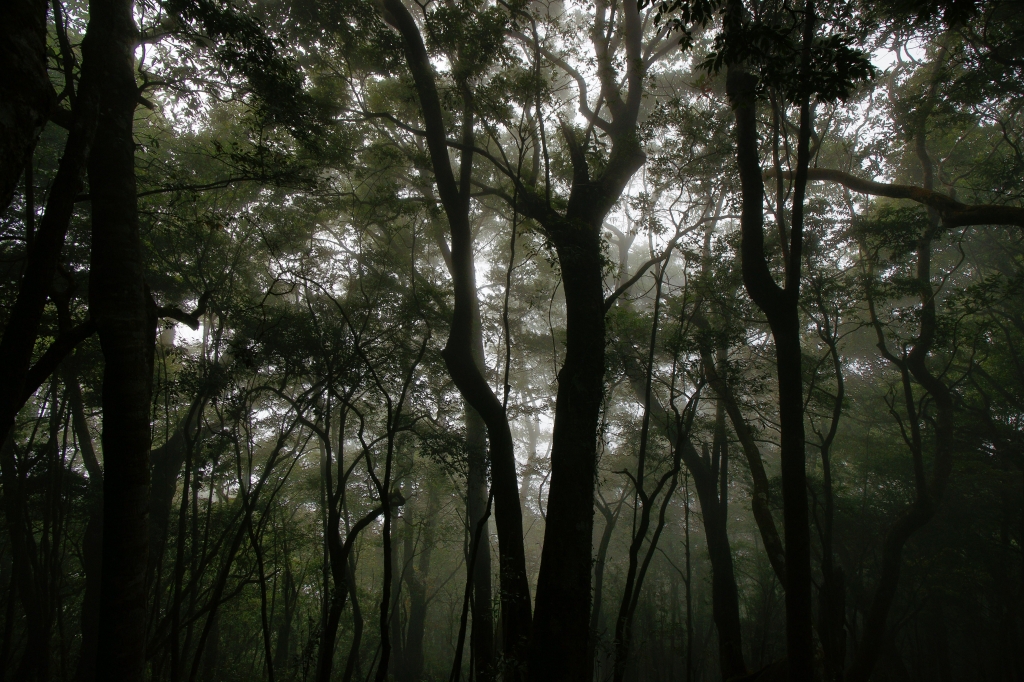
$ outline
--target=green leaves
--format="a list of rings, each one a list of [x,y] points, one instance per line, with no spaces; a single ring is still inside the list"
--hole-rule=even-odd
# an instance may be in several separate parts
[[[498,7],[473,7],[471,3],[456,5],[440,5],[426,16],[426,29],[429,48],[434,54],[452,59],[457,54],[451,65],[452,75],[456,82],[465,82],[481,75],[495,62],[495,58],[507,53],[505,46],[505,31],[508,25],[508,15]]]
[[[754,19],[736,15],[736,11],[720,0],[672,0],[660,3],[655,16],[656,22],[663,22],[682,35],[680,43],[684,50],[694,45],[696,31],[705,29],[719,19],[723,27],[714,36],[709,52],[699,63],[699,68],[711,73],[719,73],[725,66],[745,64],[759,74],[759,92],[771,88],[782,93],[786,100],[795,103],[809,97],[822,102],[846,101],[860,83],[875,77],[875,71],[865,50],[855,48],[853,38],[837,32],[816,36],[811,46],[810,73],[802,73],[800,68],[802,48],[801,32],[804,20],[802,12],[785,6],[773,14]],[[647,6],[647,0],[641,0],[640,7]]]

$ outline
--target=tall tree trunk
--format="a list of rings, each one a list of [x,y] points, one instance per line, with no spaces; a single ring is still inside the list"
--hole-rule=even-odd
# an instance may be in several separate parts
[[[590,631],[591,660],[595,660],[599,633],[601,628],[603,601],[604,581],[608,550],[613,532],[616,526],[626,494],[624,490],[613,512],[610,504],[599,503],[598,508],[605,520],[605,525],[599,542],[594,565],[594,601],[591,612]]]
[[[654,379],[655,355],[663,279],[670,260],[670,251],[663,265],[659,267],[656,281],[653,317],[644,383],[643,402],[644,407],[637,460],[637,473],[634,480],[635,490],[634,500],[641,506],[639,522],[636,517],[637,510],[634,506],[634,529],[628,553],[628,566],[615,631],[615,662],[613,679],[617,682],[622,682],[625,676],[627,660],[631,652],[634,618],[647,570],[665,524],[665,512],[677,485],[681,459],[681,448],[675,448],[671,471],[662,475],[652,492],[648,490],[645,479],[652,410],[652,383]],[[649,540],[647,536],[653,509],[658,496],[670,478],[671,482],[660,502],[661,507],[659,517],[653,533]],[[687,437],[688,431],[680,419],[677,424],[679,440]],[[645,554],[641,560],[640,551],[646,541],[647,546]],[[723,477],[723,493],[722,502],[723,512],[725,503]]]
[[[377,0],[383,16],[402,36],[406,60],[413,77],[425,123],[427,142],[439,197],[448,220],[451,239],[451,272],[455,299],[449,336],[442,354],[448,371],[464,400],[472,407],[487,426],[500,562],[502,629],[506,661],[515,667],[523,660],[531,626],[531,605],[527,580],[522,520],[512,436],[504,406],[491,389],[474,355],[479,336],[474,334],[474,321],[480,322],[473,259],[473,241],[469,215],[474,144],[472,95],[467,85],[463,84],[462,139],[464,144],[458,180],[453,172],[448,151],[447,133],[432,66],[417,24],[401,0]]]
[[[605,325],[602,230],[604,219],[645,159],[636,126],[642,97],[644,74],[642,22],[635,2],[622,2],[621,9],[626,65],[624,82],[629,92],[623,98],[610,54],[599,54],[604,92],[614,121],[603,123],[613,143],[605,166],[593,179],[583,144],[568,125],[562,127],[573,165],[572,187],[564,212],[555,211],[550,202],[550,188],[543,194],[516,181],[521,212],[539,222],[555,247],[562,272],[567,307],[566,354],[558,379],[552,449],[552,472],[544,543],[538,580],[533,631],[529,630],[529,596],[512,443],[504,407],[469,361],[472,288],[472,238],[468,219],[474,142],[470,93],[463,91],[462,160],[458,182],[451,168],[444,118],[429,57],[415,21],[401,0],[378,0],[385,19],[402,34],[405,54],[419,96],[438,192],[451,228],[455,306],[451,331],[444,355],[450,374],[462,394],[488,424],[502,580],[502,623],[507,658],[516,663],[523,638],[529,631],[529,675],[537,680],[591,682],[592,662],[589,653],[593,513],[598,417],[603,394]],[[594,30],[595,41],[604,40],[604,29]],[[607,16],[608,6],[603,3],[599,23]]]
[[[650,406],[652,421],[662,429],[665,437],[677,448],[683,449],[680,455],[693,480],[701,510],[712,573],[712,614],[718,635],[719,663],[725,679],[745,674],[746,668],[743,656],[738,590],[728,534],[728,517],[719,501],[722,490],[719,472],[713,467],[710,457],[702,457],[688,437],[680,438],[681,429],[671,414],[652,396]],[[644,373],[636,361],[627,364],[626,372],[638,400],[642,400],[645,389]],[[719,398],[719,407],[725,401]]]
[[[686,631],[685,682],[692,682],[693,674],[693,625],[691,543],[690,532],[690,505],[689,476],[685,474],[684,483],[685,503],[684,512],[684,540],[685,562],[685,597]]]
[[[485,527],[477,542],[472,581],[473,598],[472,603],[472,628],[470,636],[470,648],[475,677],[482,682],[489,680],[494,676],[494,637],[492,601],[490,534]],[[468,535],[471,539],[470,552],[474,551],[472,547],[474,532],[487,512],[488,483],[485,438],[485,425],[477,412],[470,406],[466,404],[465,413],[469,462],[467,480],[467,499]]]
[[[184,418],[178,423],[173,432],[164,444],[152,449],[150,453],[151,477],[149,522],[150,556],[148,564],[147,582],[152,584],[163,555],[170,527],[170,517],[179,477],[190,443],[198,442],[200,437],[199,421],[207,399],[205,395],[201,394],[194,398]]]
[[[100,63],[101,107],[94,148],[88,164],[92,210],[92,249],[89,291],[91,316],[95,319],[104,358],[102,393],[104,473],[103,559],[97,669],[97,679],[130,682],[144,679],[146,620],[146,572],[148,553],[150,402],[155,326],[148,312],[137,208],[134,157],[133,118],[138,95],[134,74],[134,51],[137,34],[131,0],[103,0],[90,5],[91,22],[99,24],[95,57]]]
[[[687,441],[684,445],[683,457],[693,478],[703,518],[710,562],[712,566],[712,613],[719,639],[719,661],[724,680],[744,674],[747,670],[743,658],[738,593],[727,527],[727,516],[718,499],[718,482],[711,469],[710,462],[700,456]]]
[[[103,509],[103,478],[86,418],[80,385],[70,363],[66,363],[65,378],[74,432],[89,476],[89,515],[82,541],[83,566],[86,576],[85,592],[81,609],[81,619],[82,640],[75,678],[75,682],[93,682],[96,676],[96,661],[98,636],[102,565]]]
[[[202,682],[217,682],[220,678],[220,634],[219,630],[220,618],[219,612],[215,612],[212,618],[212,623],[207,638],[208,644],[203,651],[199,652],[201,659],[201,678]]]
[[[567,312],[565,360],[558,376],[552,444],[551,471],[544,541],[536,591],[535,634],[531,645],[530,670],[534,679],[582,682],[590,682],[593,663],[588,648],[591,595],[593,504],[596,464],[596,436],[603,391],[605,330],[600,225],[570,220],[554,232],[556,248],[562,270]]]
[[[637,4],[627,0],[614,7],[604,2],[596,2],[597,18],[592,32],[602,83],[612,121],[602,122],[612,143],[605,165],[594,173],[586,155],[585,144],[567,124],[561,127],[574,173],[564,213],[555,212],[548,197],[527,188],[519,190],[523,213],[539,222],[554,245],[561,270],[566,306],[566,355],[559,373],[552,440],[551,473],[544,541],[536,591],[536,607],[530,655],[530,674],[534,679],[564,682],[591,682],[593,662],[589,654],[593,516],[599,414],[603,395],[605,363],[605,304],[603,290],[604,247],[602,236],[604,219],[646,158],[637,129],[646,66],[642,57],[643,28]],[[620,10],[621,39],[625,54],[625,68],[620,80],[606,45],[604,22],[615,9]]]
[[[406,579],[409,595],[409,611],[405,650],[406,661],[405,672],[407,682],[418,682],[423,678],[424,658],[423,646],[427,611],[427,580],[430,573],[431,558],[435,541],[436,521],[440,500],[436,485],[430,485],[426,512],[421,520],[422,529],[420,535],[418,561],[414,571],[412,567],[412,557],[407,558]],[[405,531],[410,532],[411,528],[407,527]]]
[[[298,594],[298,588],[295,584],[290,558],[286,548],[284,555],[284,569],[281,594],[283,603],[282,611],[278,621],[276,648],[274,659],[275,668],[279,673],[280,679],[285,680],[289,678],[293,645],[292,632],[292,626]]]
[[[19,471],[13,436],[8,436],[0,450],[2,462],[3,503],[11,547],[13,593],[17,595],[25,615],[26,633],[25,651],[16,672],[15,679],[37,679],[42,677],[40,669],[43,665],[41,658],[45,635],[44,608],[40,592],[44,588],[37,583],[46,579],[34,567],[38,566],[36,541],[30,525],[24,472]]]
[[[415,534],[406,520],[412,510],[408,505],[402,516],[402,523],[395,523],[392,539],[394,549],[392,553],[392,572],[394,576],[391,592],[391,611],[389,620],[393,662],[391,676],[396,680],[404,680],[406,676],[406,660],[404,632],[405,620],[404,599],[402,592],[405,574],[414,553]]]
[[[813,676],[813,658],[809,512],[807,503],[800,338],[799,302],[804,196],[809,160],[810,106],[808,97],[802,101],[790,245],[787,255],[785,287],[781,287],[774,281],[764,250],[764,188],[759,154],[756,109],[757,77],[743,66],[734,64],[728,67],[727,91],[736,119],[737,162],[741,181],[741,256],[744,285],[751,298],[767,317],[775,342],[778,394],[786,575],[786,619],[788,675],[791,682],[810,682]],[[805,8],[805,25],[801,72],[808,73],[814,26],[813,3],[809,0]],[[730,2],[734,22],[741,21],[744,11],[738,0]]]
[[[347,572],[349,588],[349,597],[351,601],[353,614],[353,635],[350,649],[342,679],[342,682],[351,682],[354,676],[361,678],[361,659],[360,661],[362,635],[364,627],[364,621],[359,603],[355,578],[355,571],[356,567],[354,555],[349,553]]]
[[[349,558],[355,540],[361,531],[383,513],[383,508],[377,507],[353,525],[342,544],[336,532],[337,526],[331,526],[336,530],[327,538],[330,545],[330,559],[333,587],[331,591],[328,614],[322,630],[315,678],[316,682],[329,682],[333,665],[334,651],[340,617],[350,591],[348,581],[355,571],[350,571]],[[336,536],[338,540],[332,540],[330,536]],[[383,600],[389,601],[386,595]]]

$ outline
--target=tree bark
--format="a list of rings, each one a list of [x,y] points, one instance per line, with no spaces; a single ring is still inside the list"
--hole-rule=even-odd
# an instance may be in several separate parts
[[[591,598],[593,503],[596,471],[598,419],[603,395],[605,363],[605,303],[603,293],[604,256],[602,234],[604,220],[632,176],[647,160],[636,129],[643,89],[642,27],[637,4],[627,1],[617,7],[621,11],[622,43],[625,53],[625,98],[621,93],[610,55],[599,49],[598,58],[603,94],[614,121],[601,123],[613,141],[606,164],[593,178],[583,145],[568,124],[561,127],[574,171],[565,213],[558,213],[540,193],[521,187],[522,213],[538,221],[555,247],[561,271],[566,305],[566,355],[558,375],[551,455],[551,474],[544,540],[536,591],[536,608],[530,654],[530,675],[535,681],[591,682],[593,666],[588,647]],[[593,35],[597,47],[605,46],[603,25],[609,5],[600,3]]]
[[[476,552],[472,578],[473,599],[471,606],[472,628],[470,636],[470,648],[475,678],[482,681],[490,680],[494,675],[494,635],[492,601],[490,533],[485,528],[478,538],[475,550],[470,543],[470,552]],[[476,411],[468,403],[465,407],[465,417],[468,456],[467,499],[468,536],[473,539],[474,531],[487,515],[488,486],[487,479],[486,426]]]
[[[25,651],[16,673],[16,678],[31,679],[42,679],[41,668],[44,662],[40,658],[46,633],[43,601],[40,597],[41,586],[37,582],[44,579],[34,567],[38,565],[36,544],[27,513],[28,509],[24,475],[19,470],[13,437],[9,436],[0,448],[0,460],[2,464],[3,501],[6,521],[10,540],[14,590],[25,614],[26,628],[26,640]]]
[[[759,157],[756,106],[757,77],[741,65],[729,65],[727,77],[727,93],[736,118],[737,161],[741,183],[742,204],[741,219],[741,256],[744,285],[751,298],[767,317],[775,341],[778,394],[785,545],[787,654],[789,679],[795,682],[809,682],[813,676],[813,657],[809,514],[806,487],[799,310],[798,306],[802,240],[803,189],[806,185],[810,125],[809,102],[801,105],[801,121],[791,237],[784,289],[774,282],[764,251],[764,189]],[[810,38],[805,34],[804,62],[809,59]],[[808,2],[807,27],[813,27],[812,8]],[[734,7],[733,12],[742,13],[742,7]]]
[[[102,523],[103,503],[103,476],[94,448],[84,409],[84,404],[78,379],[70,364],[65,364],[65,383],[71,410],[72,425],[89,477],[89,515],[82,541],[83,567],[87,577],[80,618],[81,622],[82,640],[75,678],[75,682],[93,682],[96,676],[96,664],[101,588],[103,527]]]
[[[536,609],[529,670],[535,680],[590,682],[593,663],[588,654],[589,622],[591,603],[591,567],[597,426],[603,391],[605,330],[600,226],[577,219],[549,232],[556,236],[555,243],[562,271],[567,311],[565,362],[559,372],[552,440],[551,472],[544,540],[536,592]]]
[[[283,603],[282,612],[278,619],[277,636],[275,647],[274,664],[282,679],[288,679],[293,647],[292,629],[299,589],[295,584],[294,574],[291,568],[291,561],[286,544],[284,554],[284,567],[281,594]]]
[[[97,24],[97,48],[91,57],[99,62],[101,101],[94,149],[88,164],[92,210],[92,249],[89,291],[91,313],[96,322],[104,359],[102,392],[103,420],[102,438],[104,458],[103,560],[96,677],[131,682],[144,679],[146,620],[146,572],[149,545],[148,530],[150,468],[150,399],[155,328],[148,310],[137,208],[134,157],[133,118],[138,95],[134,74],[134,51],[137,35],[131,0],[101,0],[90,5],[90,26]]]
[[[409,594],[409,612],[406,636],[405,657],[405,682],[418,682],[423,678],[424,656],[423,646],[428,602],[427,595],[427,579],[430,573],[431,559],[435,540],[436,520],[440,500],[435,486],[430,486],[426,512],[421,521],[418,561],[414,571],[412,564],[413,560],[412,556],[407,556],[406,583]],[[406,531],[411,533],[411,526],[407,526]]]
[[[942,224],[948,229],[976,225],[1003,225],[1024,227],[1024,207],[990,204],[972,205],[964,204],[943,193],[936,191],[930,187],[882,183],[858,177],[836,169],[813,168],[808,170],[808,180],[838,183],[857,193],[901,199],[908,199],[936,210],[941,218]],[[767,171],[764,177],[775,177],[779,174],[775,171]],[[791,173],[783,171],[783,177],[789,177]]]
[[[354,524],[342,544],[339,536],[334,541],[329,537],[333,586],[328,615],[321,637],[318,660],[315,678],[318,682],[330,682],[333,660],[339,620],[350,590],[348,582],[350,576],[349,559],[354,542],[359,533],[384,512],[383,508],[377,507]]]
[[[771,510],[769,496],[770,488],[760,451],[754,436],[741,411],[740,406],[731,387],[725,378],[724,365],[720,360],[725,353],[719,352],[719,362],[715,360],[710,348],[701,347],[702,364],[706,378],[715,392],[719,402],[718,408],[724,410],[733,426],[748,464],[752,479],[751,504],[753,515],[761,535],[769,561],[780,582],[784,587],[786,578],[785,565],[785,548],[775,523]]]
[[[451,269],[455,301],[448,341],[442,353],[448,371],[463,398],[477,413],[487,426],[495,510],[495,522],[499,545],[503,639],[506,659],[513,667],[523,660],[531,626],[530,594],[527,580],[522,520],[512,436],[505,409],[488,384],[474,358],[473,321],[479,316],[473,259],[473,242],[469,216],[473,155],[473,123],[472,98],[467,86],[463,86],[463,114],[462,137],[464,145],[458,180],[453,172],[448,152],[447,131],[430,59],[413,16],[400,0],[378,0],[384,19],[402,35],[406,61],[412,74],[424,119],[427,142],[439,197],[448,220],[451,239]]]

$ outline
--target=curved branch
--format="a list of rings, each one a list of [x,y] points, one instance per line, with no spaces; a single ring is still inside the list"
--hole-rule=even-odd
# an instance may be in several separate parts
[[[937,210],[941,217],[945,227],[950,228],[978,225],[1011,225],[1024,227],[1024,207],[984,204],[971,205],[962,203],[942,193],[917,186],[883,183],[861,178],[840,170],[817,168],[810,168],[808,172],[808,181],[836,182],[853,191],[863,194],[900,199],[908,199]],[[765,178],[776,178],[779,171],[769,170],[764,173]],[[792,171],[782,171],[783,177],[789,179],[792,175]]]

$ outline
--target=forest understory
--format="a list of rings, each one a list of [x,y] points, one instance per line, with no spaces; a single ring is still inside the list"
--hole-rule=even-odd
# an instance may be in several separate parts
[[[1024,6],[1007,0],[2,0],[0,29],[0,682],[1024,682]]]

